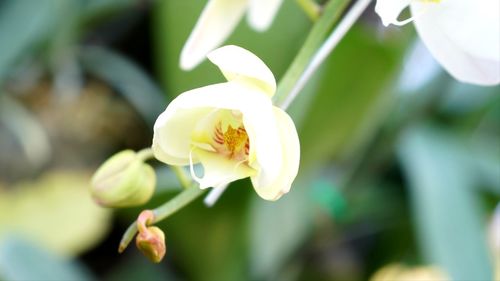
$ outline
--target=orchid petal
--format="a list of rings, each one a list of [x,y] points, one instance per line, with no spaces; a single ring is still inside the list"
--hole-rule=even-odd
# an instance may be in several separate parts
[[[242,113],[243,123],[250,141],[250,155],[256,155],[251,164],[252,168],[259,169],[260,177],[260,185],[265,186],[271,183],[280,174],[282,163],[282,154],[280,141],[270,98],[264,93],[244,86],[239,83],[228,82],[208,86],[184,92],[171,102],[165,111],[159,118],[155,124],[154,149],[160,160],[168,164],[183,162],[177,165],[188,165],[192,133],[197,125],[194,119],[201,120],[208,116],[215,109],[224,109],[235,110]],[[195,112],[188,115],[189,110]]]
[[[375,11],[380,17],[382,21],[383,25],[387,26],[391,24],[398,25],[404,25],[412,20],[412,18],[406,19],[408,20],[399,21],[398,18],[402,11],[409,5],[412,0],[377,0],[375,7]]]
[[[232,45],[228,45],[217,49],[211,52],[207,55],[208,59],[213,63],[217,65],[228,81],[239,82],[251,87],[256,86],[272,97],[276,89],[276,82],[271,71],[262,60],[252,53],[240,47]]]
[[[171,165],[189,165],[189,160],[190,144],[191,134],[198,121],[210,113],[211,109],[205,108],[200,108],[193,110],[178,109],[174,111],[170,110],[169,106],[158,118],[154,126],[153,144],[152,147],[155,157],[159,160]]]
[[[191,70],[204,60],[206,56],[209,52],[223,43],[236,27],[243,16],[248,4],[248,0],[210,0],[205,7],[192,32],[186,42],[181,52],[180,61],[180,67],[184,70]]]
[[[298,135],[294,123],[288,114],[282,110],[274,106],[273,110],[278,126],[280,140],[282,147],[283,164],[279,176],[275,178],[272,182],[266,185],[262,185],[258,175],[251,177],[252,182],[255,189],[259,196],[267,200],[276,200],[289,191],[292,183],[298,172],[300,157],[300,147]]]
[[[275,16],[279,8],[282,3],[282,0],[250,0],[248,10],[248,14],[247,16],[248,22],[254,29],[258,31],[262,31],[267,30],[272,23]]]
[[[193,154],[197,156],[203,166],[204,174],[201,178],[196,175],[191,164],[191,173],[193,177],[199,184],[202,189],[210,187],[220,188],[229,183],[237,180],[251,176],[255,174],[255,170],[249,167],[248,165],[231,160],[216,153],[203,150],[204,149],[194,149]]]
[[[247,132],[250,142],[250,156],[255,155],[255,163],[251,163],[252,167],[259,170],[261,185],[267,185],[279,175],[282,163],[282,157],[281,146],[278,134],[271,100],[264,93],[242,86],[240,83],[228,82],[226,83],[216,84],[193,90],[184,93],[180,95],[171,103],[173,107],[186,108],[210,107],[214,108],[236,110],[242,113],[244,126]]]
[[[482,0],[480,3],[467,0],[457,0],[449,1],[443,0],[437,4],[426,5],[417,1],[411,4],[412,11],[421,10],[425,13],[429,13],[424,20],[431,21],[438,28],[442,29],[445,34],[462,49],[475,56],[481,58],[500,61],[500,1],[496,0]]]
[[[412,13],[428,9],[415,19],[415,24],[418,34],[434,57],[447,71],[459,81],[482,85],[494,85],[500,83],[500,2],[496,0],[485,0],[480,4],[466,0],[456,0],[452,1],[444,1],[429,8],[424,7],[425,3],[416,2],[411,4]]]

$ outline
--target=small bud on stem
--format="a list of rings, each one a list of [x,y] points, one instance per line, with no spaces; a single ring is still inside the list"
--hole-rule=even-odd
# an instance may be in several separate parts
[[[147,202],[152,197],[156,183],[156,176],[153,168],[144,162],[143,152],[137,153],[131,150],[125,150],[114,155],[101,165],[94,175],[91,182],[91,191],[93,199],[102,206],[115,208],[120,207],[128,207],[141,205]]]
[[[157,227],[147,225],[154,221],[154,213],[150,210],[144,210],[139,216],[137,220],[137,228],[139,232],[136,238],[136,245],[139,250],[149,259],[154,263],[158,263],[162,260],[166,253],[165,236],[162,230]]]

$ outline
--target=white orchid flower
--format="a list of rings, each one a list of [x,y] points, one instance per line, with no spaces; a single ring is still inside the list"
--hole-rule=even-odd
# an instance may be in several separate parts
[[[238,46],[225,46],[209,53],[208,59],[218,67],[229,82],[210,85],[184,92],[171,102],[166,109],[158,118],[154,126],[153,149],[156,158],[170,165],[190,165],[192,177],[200,184],[200,188],[222,188],[229,183],[249,176],[258,195],[267,200],[276,200],[282,195],[288,192],[298,171],[300,152],[299,140],[294,123],[287,113],[272,104],[271,98],[276,90],[276,82],[270,69],[254,54]],[[204,171],[203,177],[197,176],[192,166],[200,162]]]
[[[236,27],[246,12],[249,25],[254,29],[258,31],[263,31],[268,29],[272,22],[283,0],[209,0],[201,14],[195,26],[181,52],[180,61],[181,68],[185,70],[191,70],[204,60],[207,54],[222,44],[229,36]]]
[[[482,85],[494,85],[500,83],[500,0],[494,0],[377,0],[375,10],[381,18],[384,25],[394,24],[401,25],[413,21],[420,37],[437,61],[453,76],[459,81]],[[410,8],[412,17],[402,21],[398,20],[398,16],[408,5]]]

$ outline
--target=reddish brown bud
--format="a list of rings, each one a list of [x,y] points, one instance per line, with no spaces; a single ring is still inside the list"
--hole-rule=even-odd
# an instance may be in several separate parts
[[[165,236],[162,230],[157,227],[153,226],[147,226],[154,221],[154,213],[149,210],[144,210],[139,216],[137,220],[137,227],[139,232],[136,238],[136,245],[141,252],[149,259],[153,262],[158,263],[162,260],[166,253]]]

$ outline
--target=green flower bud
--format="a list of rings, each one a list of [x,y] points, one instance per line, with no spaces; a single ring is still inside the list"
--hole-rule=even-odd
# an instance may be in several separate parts
[[[152,167],[145,163],[143,159],[135,152],[131,150],[125,150],[114,155],[101,165],[94,175],[91,181],[91,193],[94,200],[103,207],[128,207],[141,205],[149,201],[153,194],[156,183],[156,176]]]

